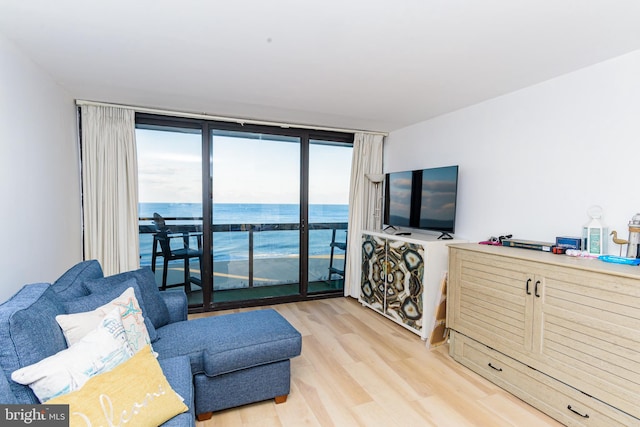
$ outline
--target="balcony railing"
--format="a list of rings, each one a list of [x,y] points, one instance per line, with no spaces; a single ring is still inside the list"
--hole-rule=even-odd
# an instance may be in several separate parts
[[[298,278],[298,268],[288,276],[285,271],[280,271],[278,277],[264,281],[265,277],[255,278],[256,260],[262,262],[291,261],[300,250],[299,237],[299,224],[285,223],[245,224],[211,224],[213,236],[213,251],[214,275],[216,275],[216,267],[235,262],[247,263],[246,278],[238,279],[234,286],[246,287],[275,285],[291,283],[291,277]],[[330,269],[344,270],[344,251],[331,252],[332,240],[339,239],[343,243],[346,238],[347,222],[333,222],[331,223],[312,223],[308,225],[310,264],[308,282],[314,282],[324,280],[332,280]],[[196,248],[203,229],[202,218],[184,217],[165,217],[165,221],[171,232],[188,236],[190,246]],[[139,221],[141,265],[151,265],[153,235],[157,230],[152,218],[140,217]],[[217,278],[219,283],[224,281],[224,274],[218,271],[220,277]],[[182,246],[182,239],[176,239],[176,249]],[[292,269],[299,264],[288,262]],[[219,289],[214,280],[214,288]]]

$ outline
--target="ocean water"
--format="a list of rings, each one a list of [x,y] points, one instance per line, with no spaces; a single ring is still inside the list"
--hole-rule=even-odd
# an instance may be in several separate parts
[[[213,204],[213,224],[297,224],[299,220],[299,205],[289,204]],[[253,232],[254,246],[254,258],[277,258],[300,254],[299,232],[297,230]],[[201,224],[202,209],[200,203],[139,203],[139,218],[151,218],[155,211],[166,218],[189,218],[176,221],[167,221],[170,227],[172,223],[181,224]],[[213,236],[214,261],[248,260],[249,232],[240,231],[238,232],[215,232]],[[309,205],[309,224],[328,223],[346,223],[348,219],[348,205]],[[329,256],[332,230],[310,230],[309,239],[309,256]],[[152,234],[140,234],[141,265],[150,265],[153,239]],[[345,230],[337,230],[336,241],[345,241]],[[173,239],[176,248],[182,246],[180,239]],[[141,224],[149,224],[153,221],[141,221]],[[195,247],[196,243],[194,238],[190,244]]]

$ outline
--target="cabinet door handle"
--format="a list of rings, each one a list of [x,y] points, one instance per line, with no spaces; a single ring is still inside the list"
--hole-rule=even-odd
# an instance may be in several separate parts
[[[491,368],[497,371],[502,372],[503,370],[502,368],[496,367],[490,362],[489,361],[488,366]]]
[[[526,293],[527,295],[531,295],[531,292],[529,290],[529,286],[532,279],[530,277],[528,280],[527,278],[526,285]]]
[[[587,414],[583,414],[577,411],[570,406],[572,405],[568,405],[567,408],[567,409],[576,414],[584,418],[589,418],[589,415]]]
[[[541,282],[538,279],[535,284],[535,288],[534,292],[536,297],[540,298],[540,295],[538,293],[538,286],[539,286]]]

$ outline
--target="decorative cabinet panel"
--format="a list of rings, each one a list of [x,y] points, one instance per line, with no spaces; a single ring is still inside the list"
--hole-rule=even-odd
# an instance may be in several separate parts
[[[447,245],[452,240],[436,240],[434,236],[404,237],[375,232],[362,232],[362,272],[360,302],[373,309],[406,328],[419,335],[426,340],[430,333],[432,324],[435,319],[435,310],[440,298],[440,284],[447,272]]]
[[[571,425],[640,425],[640,278],[639,267],[608,264],[598,260],[579,259],[528,250],[471,244],[453,246],[450,250],[447,325],[452,331],[450,351],[452,357],[562,422]],[[503,373],[507,362],[519,373],[512,378]],[[493,361],[480,363],[469,359],[482,353]],[[577,404],[572,394],[591,396]],[[558,392],[563,399],[547,399]],[[494,370],[495,365],[503,371]]]
[[[363,234],[362,255],[362,263],[361,300],[374,310],[381,312],[385,312],[386,279],[385,268],[386,270],[386,239],[368,234]]]
[[[397,322],[403,324],[419,333],[422,329],[423,297],[424,246],[399,240],[391,240],[368,234],[364,234],[363,239],[363,277],[361,289],[361,299],[372,308],[391,317]]]

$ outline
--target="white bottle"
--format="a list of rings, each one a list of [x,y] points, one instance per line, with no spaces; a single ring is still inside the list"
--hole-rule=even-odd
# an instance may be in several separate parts
[[[599,206],[592,206],[588,209],[587,213],[591,220],[583,227],[583,237],[586,244],[584,249],[591,255],[599,255],[606,254],[607,249],[608,235],[607,229],[601,221],[602,215],[602,208]]]

